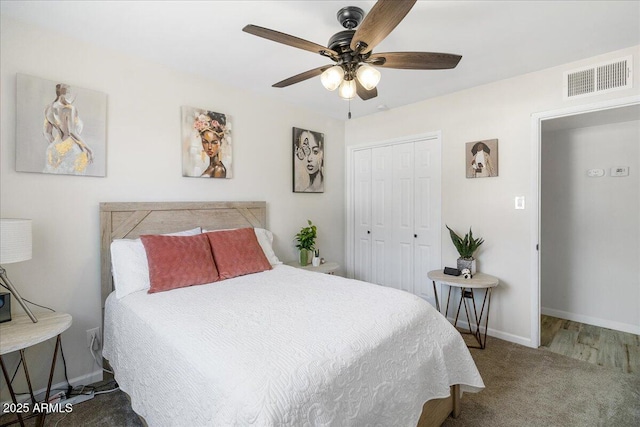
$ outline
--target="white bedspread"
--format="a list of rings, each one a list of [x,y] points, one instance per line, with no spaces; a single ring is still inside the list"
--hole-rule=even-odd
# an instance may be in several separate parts
[[[152,426],[356,426],[416,426],[425,400],[449,396],[449,385],[462,384],[465,391],[480,391],[484,384],[460,335],[447,320],[426,302],[409,293],[366,283],[280,265],[269,271],[214,283],[152,294],[140,291],[118,300],[111,294],[106,303],[104,330],[104,357],[110,361],[121,389],[130,395],[133,409]]]

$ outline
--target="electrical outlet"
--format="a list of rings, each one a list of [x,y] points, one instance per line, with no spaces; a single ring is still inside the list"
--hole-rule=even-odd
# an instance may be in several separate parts
[[[99,327],[87,330],[87,347],[90,348],[92,344],[94,336],[95,336],[95,340],[98,344],[99,347],[101,339],[101,334],[100,327]]]

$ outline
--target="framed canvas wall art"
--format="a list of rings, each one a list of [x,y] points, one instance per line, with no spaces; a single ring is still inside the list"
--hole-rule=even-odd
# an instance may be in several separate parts
[[[17,74],[16,140],[16,171],[23,172],[104,177],[106,173],[106,127],[107,97],[105,93],[79,87],[69,82],[55,81],[22,74]]]
[[[294,127],[293,130],[293,192],[318,193],[324,193],[324,134],[317,132]]]
[[[184,177],[223,178],[232,178],[232,146],[230,117],[225,114],[198,108],[183,106],[181,110],[182,120],[182,169]]]
[[[488,140],[476,141],[466,143],[466,178],[494,177],[498,177],[498,139],[492,139]]]

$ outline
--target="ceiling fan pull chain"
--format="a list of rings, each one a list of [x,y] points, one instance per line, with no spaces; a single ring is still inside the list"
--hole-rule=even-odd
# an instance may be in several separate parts
[[[349,109],[348,114],[348,118],[350,121],[351,117],[351,111],[350,107],[351,99],[349,99],[348,102],[348,109]]]

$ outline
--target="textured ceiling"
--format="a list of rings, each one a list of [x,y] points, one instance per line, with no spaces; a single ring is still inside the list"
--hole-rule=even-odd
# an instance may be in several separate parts
[[[185,71],[197,74],[262,95],[305,107],[334,118],[346,119],[349,106],[336,93],[325,90],[317,77],[283,89],[271,88],[273,83],[330,62],[318,55],[250,35],[241,31],[246,24],[255,24],[290,34],[323,45],[342,28],[336,19],[336,11],[345,6],[356,5],[368,12],[375,1],[115,1],[4,1],[0,4],[0,12],[15,19],[49,28],[90,43],[120,51]],[[400,24],[373,52],[418,51],[454,53],[464,56],[456,69],[431,71],[381,69],[382,79],[378,87],[379,96],[369,101],[353,100],[350,107],[354,118],[371,114],[382,108],[394,108],[436,96],[640,44],[640,1],[419,1]]]

